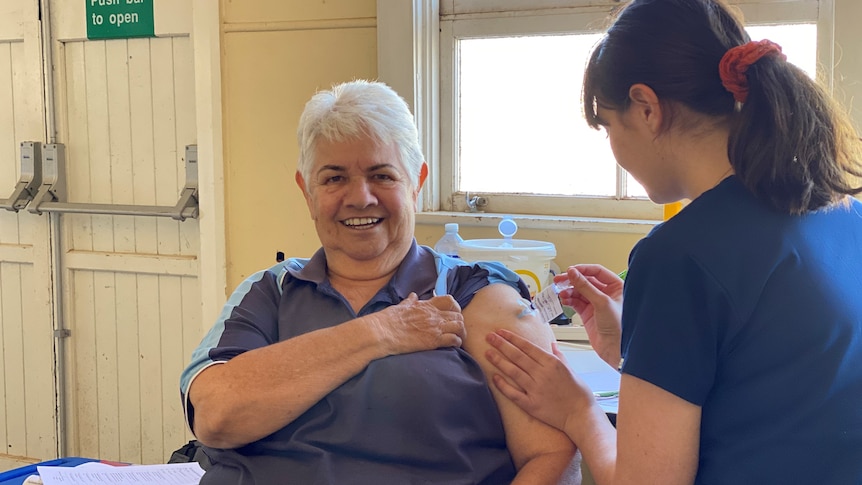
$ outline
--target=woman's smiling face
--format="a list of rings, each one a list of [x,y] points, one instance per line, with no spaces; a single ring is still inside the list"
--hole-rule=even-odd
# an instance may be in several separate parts
[[[392,269],[400,263],[412,243],[414,232],[415,215],[418,191],[400,160],[395,145],[382,145],[371,139],[365,137],[341,142],[320,141],[315,152],[314,165],[308,182],[297,176],[297,180],[304,194],[320,240],[330,263],[336,263],[344,258],[354,262],[374,262],[384,265],[380,268]]]

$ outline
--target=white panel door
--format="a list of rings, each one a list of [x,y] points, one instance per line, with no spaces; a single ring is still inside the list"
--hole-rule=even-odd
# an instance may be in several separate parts
[[[0,446],[0,453],[37,459],[53,458],[57,454],[54,359],[55,354],[52,317],[51,250],[49,232],[49,218],[22,211],[17,213],[0,209]],[[40,20],[38,0],[1,0],[0,5],[0,198],[7,199],[20,176],[20,143],[24,141],[45,142],[45,111],[44,107]]]
[[[178,388],[179,375],[200,336],[201,302],[199,283],[199,228],[197,220],[177,221],[162,217],[63,214],[60,233],[61,256],[59,274],[63,282],[64,324],[71,334],[64,342],[66,454],[137,463],[164,463],[172,452],[192,438],[184,424]],[[85,1],[53,0],[51,6],[56,125],[58,142],[65,144],[68,202],[174,206],[185,181],[184,146],[196,143],[195,99],[190,0],[155,1],[155,38],[86,40]]]

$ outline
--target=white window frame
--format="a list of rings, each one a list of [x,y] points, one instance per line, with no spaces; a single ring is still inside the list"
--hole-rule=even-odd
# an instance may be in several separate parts
[[[493,12],[477,14],[459,14],[443,15],[440,24],[440,116],[441,126],[440,135],[440,167],[441,183],[439,187],[442,208],[458,212],[467,211],[467,194],[457,188],[459,133],[457,88],[460,84],[458,77],[458,41],[476,38],[509,37],[524,35],[601,33],[614,6],[581,8],[576,11],[558,12],[553,15],[533,11],[501,14]],[[662,208],[646,199],[625,199],[614,197],[553,196],[534,194],[508,194],[483,192],[474,194],[485,198],[489,202],[484,209],[497,213],[525,213],[558,216],[607,217],[610,213],[617,217],[637,219],[660,219]],[[617,165],[617,193],[625,194],[625,172]]]
[[[431,174],[421,196],[420,211],[426,213],[463,214],[467,208],[465,193],[454,190],[453,152],[457,144],[457,128],[452,121],[457,110],[452,95],[456,80],[453,75],[455,39],[512,33],[571,32],[571,25],[581,25],[595,18],[600,26],[608,12],[621,3],[613,0],[498,0],[492,4],[487,0],[378,0],[378,73],[381,80],[393,86],[413,108]],[[530,196],[503,194],[478,194],[488,198],[487,214],[541,214],[530,219],[573,221],[620,220],[630,224],[633,220],[652,221],[661,219],[661,207],[644,200],[573,197]],[[748,23],[760,24],[816,21],[818,30],[818,66],[834,66],[833,0],[738,0],[729,2],[739,7]],[[818,69],[818,76],[831,89],[832,69]],[[421,213],[417,220],[423,222]]]

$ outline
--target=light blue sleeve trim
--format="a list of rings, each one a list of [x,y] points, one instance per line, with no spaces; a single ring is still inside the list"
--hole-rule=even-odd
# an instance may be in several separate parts
[[[435,286],[434,295],[443,295],[447,294],[447,277],[450,270],[460,266],[469,266],[473,265],[488,271],[488,275],[489,284],[499,283],[503,283],[512,287],[517,291],[519,287],[518,283],[520,278],[516,273],[499,262],[485,261],[469,263],[457,258],[453,258],[449,256],[440,254],[435,252],[436,267],[438,275]]]
[[[502,283],[507,284],[517,290],[519,289],[518,284],[520,280],[520,276],[512,270],[501,263],[497,262],[479,262],[475,264],[489,272],[489,284],[498,283]]]
[[[182,372],[180,380],[180,390],[185,396],[193,377],[197,375],[199,371],[214,361],[208,356],[211,349],[216,347],[225,329],[224,323],[230,316],[254,284],[262,280],[265,274],[272,272],[269,270],[262,270],[250,276],[238,286],[224,306],[218,319],[201,341],[197,348],[193,351],[190,364]]]
[[[188,430],[194,435],[193,423],[191,419],[190,408],[191,410],[191,404],[188,392],[184,392],[183,395],[183,405],[185,421]],[[189,380],[187,387],[189,387],[196,377],[204,370],[209,367],[226,363],[222,361],[213,361],[199,369]]]
[[[304,268],[305,266],[310,260],[309,258],[290,258],[272,267],[271,267],[269,271],[273,272],[277,275],[277,279],[279,295],[283,295],[283,287],[284,279],[289,275],[288,266],[298,271]]]
[[[467,265],[467,263],[459,259],[438,253],[435,250],[435,260],[437,272],[437,279],[435,283],[434,294],[436,296],[445,295],[448,293],[447,278],[449,271],[459,266]]]

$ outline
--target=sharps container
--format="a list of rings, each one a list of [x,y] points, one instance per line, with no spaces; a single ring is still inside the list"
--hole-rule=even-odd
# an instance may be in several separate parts
[[[503,239],[474,239],[464,240],[461,244],[459,255],[466,262],[491,261],[499,262],[519,275],[529,288],[531,297],[546,287],[551,281],[550,268],[550,263],[556,255],[556,250],[554,244],[550,242],[512,238],[518,230],[515,220],[505,218],[498,224],[498,229]]]

